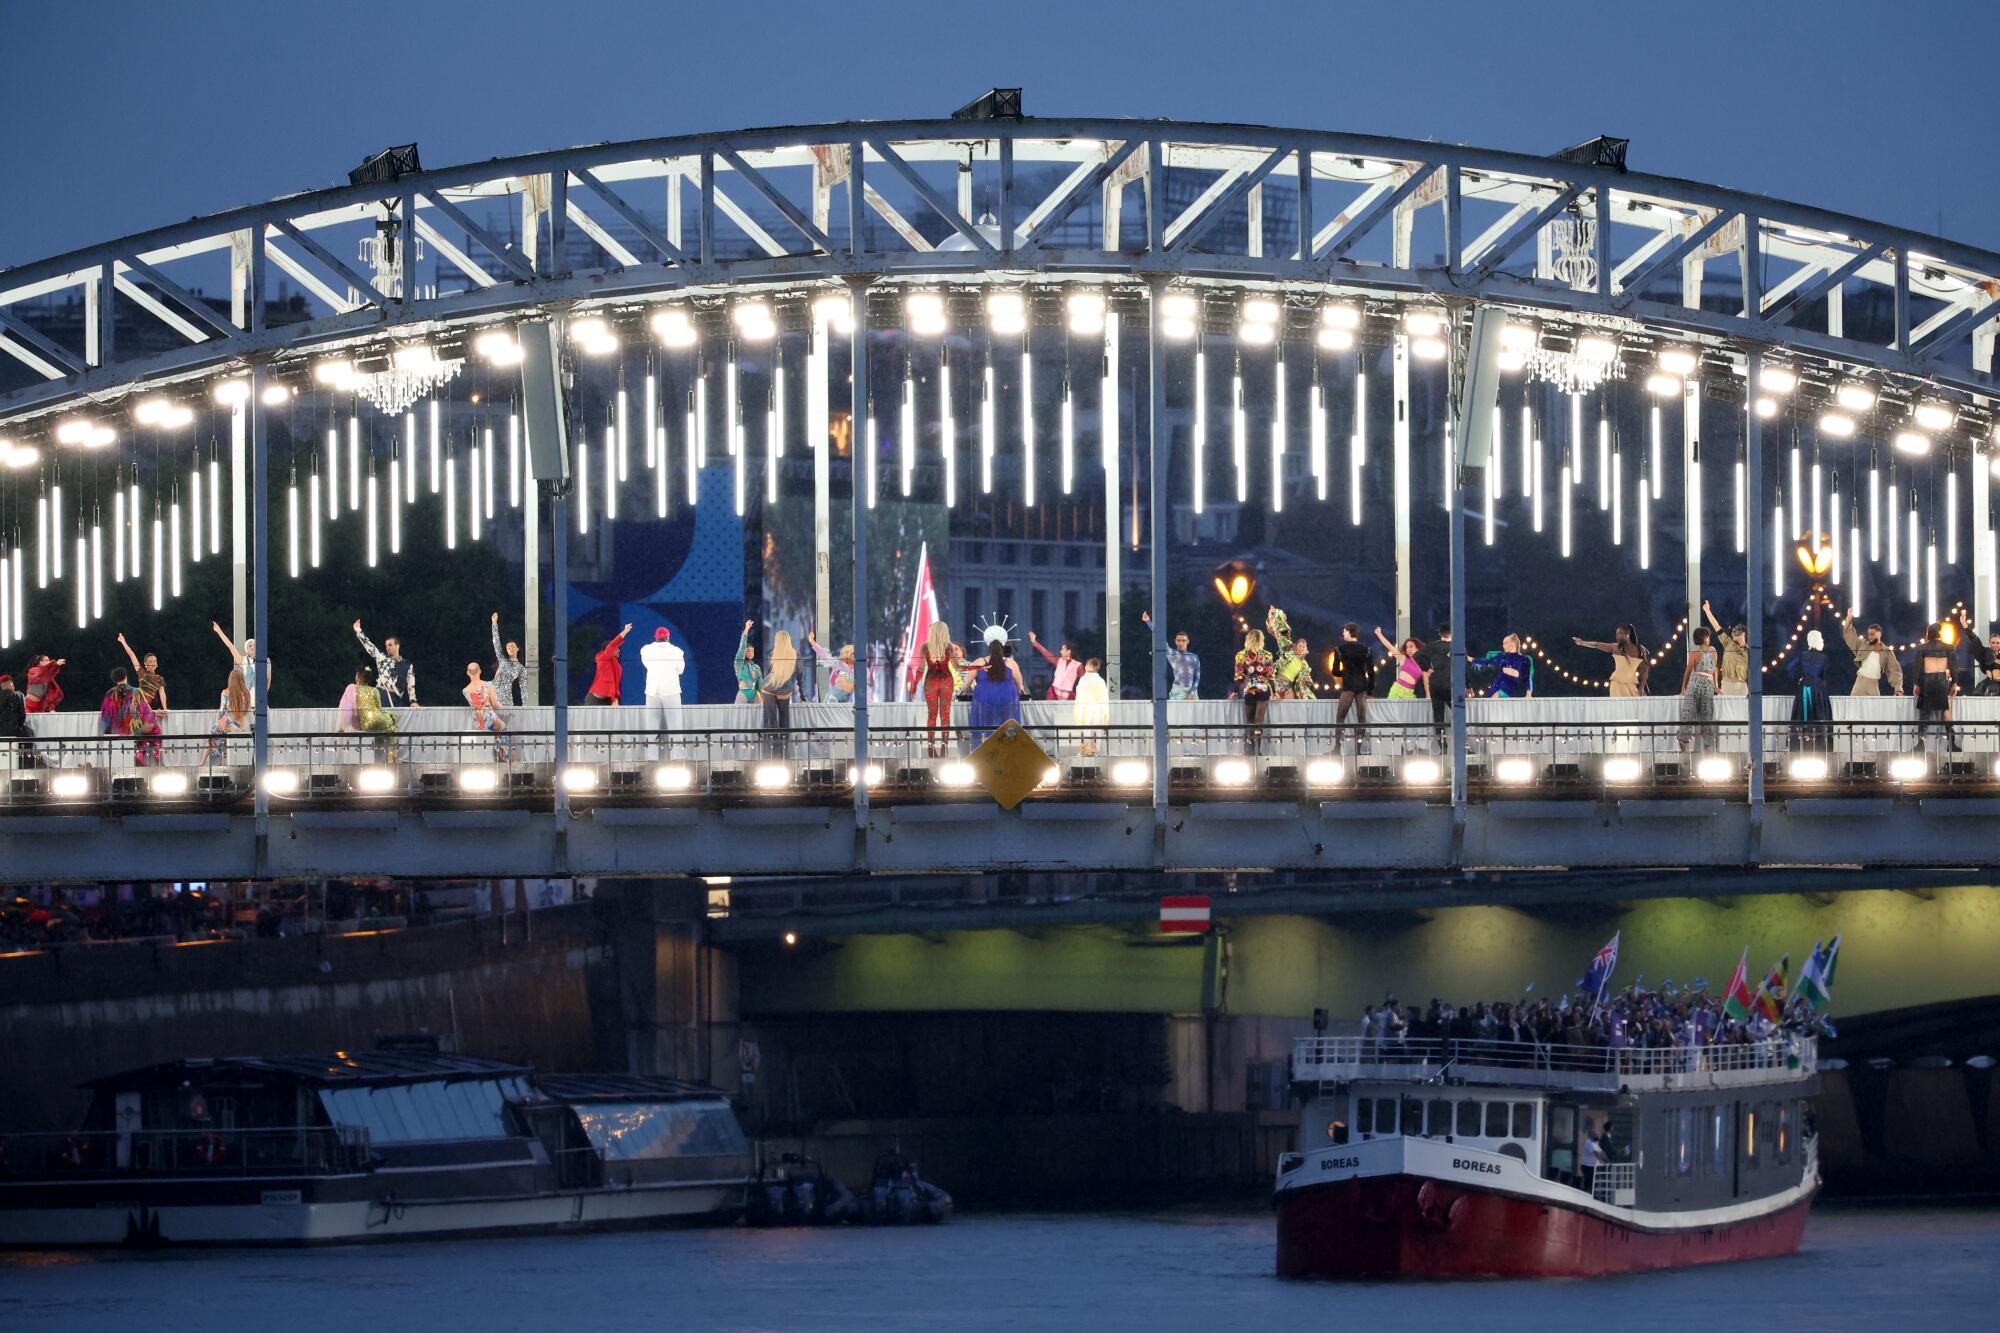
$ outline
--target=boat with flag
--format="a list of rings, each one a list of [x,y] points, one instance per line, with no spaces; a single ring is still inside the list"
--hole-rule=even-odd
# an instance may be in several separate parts
[[[1298,1041],[1290,1073],[1302,1104],[1299,1150],[1281,1156],[1276,1179],[1277,1272],[1284,1277],[1594,1276],[1788,1254],[1798,1247],[1820,1180],[1811,1106],[1818,1085],[1810,997],[1801,996],[1778,1022],[1762,1014],[1763,994],[1738,1019],[1742,965],[1723,1006],[1701,994],[1698,1004],[1631,989],[1607,1004],[1602,990],[1616,956],[1616,940],[1595,959],[1574,1007],[1564,1001],[1564,1035],[1611,1031],[1610,1042],[1546,1040],[1517,1022],[1495,1034],[1466,1036],[1464,1024],[1446,1024],[1449,1035],[1411,1035],[1378,1026],[1364,1036],[1316,1036]],[[1649,1033],[1675,1032],[1667,1042],[1628,1042],[1620,1006],[1651,1015]],[[1822,1004],[1832,950],[1815,949],[1808,975]]]

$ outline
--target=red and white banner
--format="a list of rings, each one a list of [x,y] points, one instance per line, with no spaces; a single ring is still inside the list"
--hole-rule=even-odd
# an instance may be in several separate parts
[[[1167,896],[1160,899],[1160,928],[1163,933],[1201,933],[1211,930],[1211,904],[1208,896]]]

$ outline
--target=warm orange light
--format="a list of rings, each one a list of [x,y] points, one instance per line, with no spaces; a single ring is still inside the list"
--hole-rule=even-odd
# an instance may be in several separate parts
[[[1940,640],[1947,646],[1954,646],[1958,643],[1959,633],[1957,622],[1950,620],[1939,621]]]
[[[1815,553],[1808,544],[1802,543],[1796,547],[1796,556],[1801,566],[1808,575],[1814,578],[1821,578],[1832,568],[1833,552],[1830,542],[1822,536],[1819,548]]]

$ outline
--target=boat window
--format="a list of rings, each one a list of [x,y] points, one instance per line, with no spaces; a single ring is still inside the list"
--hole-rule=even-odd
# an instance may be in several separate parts
[[[374,1142],[385,1143],[504,1137],[508,1135],[500,1088],[486,1082],[449,1083],[434,1081],[411,1085],[374,1088],[323,1089],[319,1095],[330,1121],[337,1126],[364,1128]]]
[[[1551,1142],[1562,1144],[1568,1144],[1575,1138],[1576,1132],[1575,1122],[1576,1108],[1565,1105],[1554,1105],[1549,1110],[1549,1125]]]
[[[1717,1175],[1726,1174],[1728,1169],[1728,1140],[1725,1108],[1718,1107],[1710,1109],[1711,1129],[1711,1172]]]
[[[1372,1133],[1372,1103],[1369,1098],[1356,1096],[1351,1099],[1353,1130],[1356,1134],[1366,1135]]]
[[[1375,1100],[1375,1133],[1379,1135],[1395,1134],[1397,1125],[1396,1099],[1392,1097],[1380,1097]]]
[[[1451,1135],[1453,1131],[1453,1105],[1450,1101],[1442,1099],[1434,1099],[1429,1104],[1428,1137],[1441,1138]]]
[[[1512,1119],[1512,1137],[1518,1139],[1530,1139],[1534,1138],[1535,1104],[1531,1102],[1518,1102],[1513,1104]]]
[[[1507,1136],[1509,1121],[1508,1103],[1495,1101],[1485,1104],[1485,1119],[1484,1136],[1488,1138],[1503,1138]]]
[[[1682,1175],[1688,1175],[1692,1169],[1693,1117],[1692,1109],[1684,1107],[1675,1112],[1675,1160],[1677,1172]]]
[[[574,1110],[593,1146],[606,1161],[618,1161],[740,1154],[749,1153],[748,1143],[726,1101],[718,1098],[666,1103],[607,1103],[576,1106]]]
[[[1744,1156],[1754,1163],[1757,1154],[1757,1112],[1753,1109],[1747,1112],[1746,1127],[1744,1137]]]
[[[1477,1101],[1465,1100],[1457,1103],[1457,1122],[1456,1133],[1458,1137],[1478,1137],[1480,1133],[1480,1105]]]
[[[1402,1133],[1407,1137],[1418,1137],[1423,1134],[1424,1108],[1422,1102],[1415,1098],[1408,1098],[1402,1102]]]

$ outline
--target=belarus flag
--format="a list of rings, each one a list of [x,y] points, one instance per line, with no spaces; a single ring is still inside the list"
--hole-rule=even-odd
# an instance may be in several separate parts
[[[1755,1001],[1747,980],[1747,945],[1726,987],[1723,1005],[1723,1013],[1727,1018],[1738,1021],[1746,1020]]]

